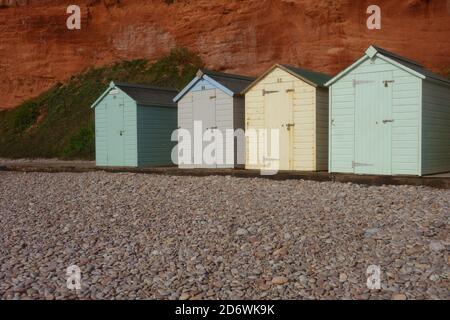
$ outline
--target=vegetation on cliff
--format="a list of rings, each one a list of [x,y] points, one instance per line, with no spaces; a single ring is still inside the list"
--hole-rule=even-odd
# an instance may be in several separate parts
[[[168,55],[153,63],[146,60],[123,61],[109,66],[89,70],[79,75],[73,77],[65,83],[61,83],[40,95],[25,102],[13,110],[0,112],[0,157],[17,158],[41,158],[84,159],[94,159],[95,155],[94,132],[94,113],[89,107],[107,87],[112,80],[116,81],[172,87],[180,89],[191,80],[202,63],[200,58],[184,48],[178,48],[172,50]]]

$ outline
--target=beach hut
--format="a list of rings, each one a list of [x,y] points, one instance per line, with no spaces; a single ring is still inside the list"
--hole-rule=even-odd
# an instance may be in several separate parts
[[[246,115],[247,147],[246,168],[262,170],[267,169],[309,171],[327,170],[328,163],[328,89],[323,85],[332,78],[325,74],[311,71],[287,65],[276,64],[268,70],[248,87],[244,90],[246,105]],[[271,138],[274,131],[278,132],[279,143],[277,145]],[[256,136],[251,134],[252,130],[257,131]]]
[[[96,101],[91,107],[95,109],[95,127],[96,161],[97,166],[133,167],[150,166],[164,166],[173,165],[171,158],[172,148],[176,145],[171,140],[171,135],[177,126],[177,115],[176,104],[172,101],[178,90],[157,87],[111,82],[109,87]]]
[[[372,45],[359,60],[325,84],[330,87],[330,152],[329,171],[339,173],[371,174],[380,175],[413,175],[417,176],[450,171],[450,81],[427,70],[418,63]]]
[[[232,168],[244,165],[245,157],[244,116],[245,112],[244,99],[239,93],[255,79],[249,77],[206,70],[199,70],[195,78],[173,99],[178,105],[178,126],[180,130],[180,134],[187,131],[190,135],[190,148],[180,142],[187,138],[180,138],[179,145],[179,168]],[[229,138],[229,133],[237,130],[243,131]],[[206,158],[207,152],[209,156]]]

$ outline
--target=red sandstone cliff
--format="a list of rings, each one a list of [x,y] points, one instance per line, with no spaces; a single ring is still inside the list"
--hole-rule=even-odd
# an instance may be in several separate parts
[[[117,60],[147,57],[151,59],[157,58],[176,46],[185,46],[198,53],[209,68],[252,75],[256,75],[275,62],[289,63],[334,74],[358,58],[369,44],[373,43],[416,60],[435,71],[442,72],[450,69],[450,0],[226,0],[176,0],[170,5],[163,0],[77,0],[73,1],[53,0],[0,0],[0,108],[10,108],[90,66],[103,65]],[[66,6],[76,3],[82,8],[82,30],[69,32],[66,27]],[[370,31],[366,28],[366,8],[371,4],[378,4],[382,9],[382,30]]]

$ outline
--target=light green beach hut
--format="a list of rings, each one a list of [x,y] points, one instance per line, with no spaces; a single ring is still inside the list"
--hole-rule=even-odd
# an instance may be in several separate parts
[[[171,158],[172,149],[176,143],[171,141],[171,133],[177,129],[177,110],[176,105],[172,100],[177,94],[177,90],[157,87],[111,82],[110,86],[97,100],[91,107],[95,109],[95,127],[96,161],[97,166],[131,167],[152,166],[164,166],[173,165]]]
[[[425,69],[421,64],[374,46],[370,46],[362,58],[325,84],[330,88],[329,172],[344,173],[386,175],[412,175],[419,176],[450,171],[450,81]]]

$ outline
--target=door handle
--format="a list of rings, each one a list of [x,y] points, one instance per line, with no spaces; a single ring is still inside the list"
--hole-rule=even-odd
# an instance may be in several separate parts
[[[395,80],[386,80],[384,81],[383,82],[385,87],[389,87],[389,83],[395,83]]]
[[[393,119],[385,119],[384,121],[383,119],[383,124],[395,122],[394,121]]]
[[[210,127],[209,129],[215,130],[213,129],[218,129],[218,127],[216,125],[215,127]]]
[[[290,130],[292,126],[293,128],[295,125],[295,123],[288,123],[287,125],[286,123],[287,130]]]

